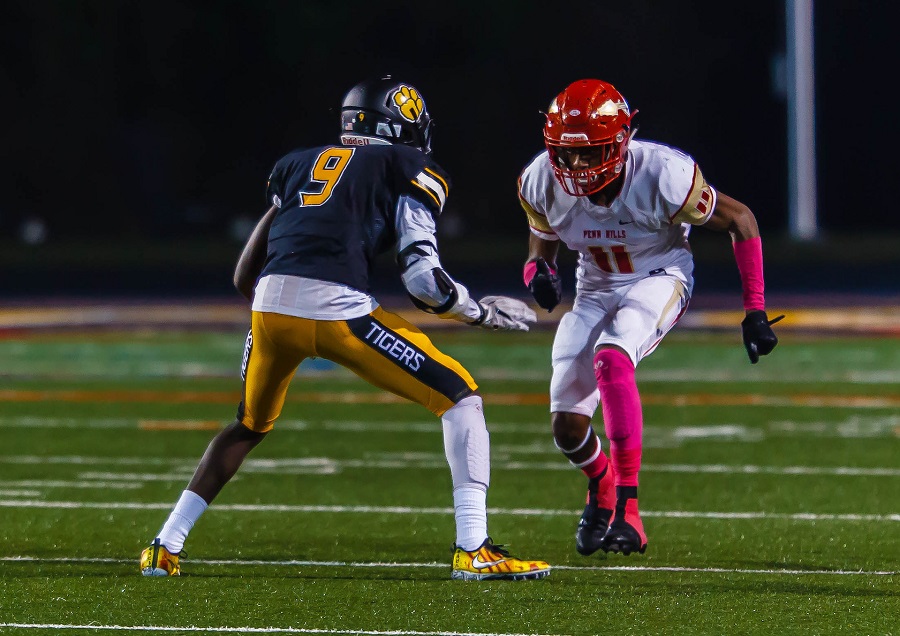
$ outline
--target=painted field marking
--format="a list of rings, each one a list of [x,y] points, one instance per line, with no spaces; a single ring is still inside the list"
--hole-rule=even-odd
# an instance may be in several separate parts
[[[832,437],[844,439],[867,439],[883,437],[900,437],[900,415],[888,414],[855,414],[828,421],[799,422],[790,420],[774,420],[757,425],[708,423],[693,425],[664,426],[649,424],[644,427],[645,447],[669,447],[689,441],[703,440],[756,443],[770,437]],[[138,418],[46,417],[32,416],[0,417],[0,428],[51,429],[145,430],[176,431],[219,430],[225,426],[225,420],[168,419],[164,420],[150,420]],[[443,434],[438,419],[405,421],[313,420],[298,420],[285,418],[278,421],[275,427],[280,431],[322,431],[346,433],[396,433]],[[527,447],[530,454],[543,453],[556,454],[557,450],[550,442],[550,424],[521,421],[517,422],[492,422],[488,424],[489,432],[499,434],[534,435],[548,441],[544,444],[531,444]],[[509,448],[522,453],[523,445],[495,445],[494,449]]]
[[[900,513],[874,514],[843,513],[824,513],[718,512],[686,511],[642,511],[642,517],[724,520],[762,520],[821,521],[855,521],[900,522]],[[454,508],[444,507],[310,505],[296,504],[213,504],[209,507],[221,511],[238,512],[289,513],[358,513],[403,515],[454,515]],[[22,500],[0,500],[0,508],[108,510],[168,510],[172,508],[172,502],[143,503],[139,502],[101,502]],[[495,515],[526,516],[579,516],[581,510],[516,508],[489,508],[487,513]]]
[[[163,473],[126,473],[89,471],[78,474],[83,483],[99,481],[110,482],[177,481],[189,478],[197,464],[198,458],[166,458],[70,456],[8,455],[0,457],[0,464],[25,465],[46,465],[171,467],[175,470],[181,469],[185,474],[170,471]],[[342,460],[324,457],[278,458],[247,459],[240,469],[242,474],[276,472],[283,474],[331,474],[344,469],[430,469],[443,470],[447,468],[445,457],[441,453],[402,454],[363,460]],[[780,466],[701,464],[648,464],[641,465],[645,472],[672,473],[759,474],[791,476],[837,476],[900,477],[900,468],[880,467],[816,466]],[[499,461],[495,460],[491,468],[497,470],[572,471],[571,465],[561,460],[544,462]],[[77,482],[59,481],[60,485]],[[0,480],[0,485],[13,483]],[[21,479],[16,484],[23,485]]]
[[[258,459],[246,462],[242,467],[244,473],[313,474],[335,474],[344,470],[361,469],[426,469],[443,470],[448,467],[442,456],[431,460],[398,458],[393,459],[343,460],[324,458],[305,458],[294,460],[282,459],[274,460]],[[900,468],[881,468],[787,466],[783,467],[746,465],[687,465],[643,464],[641,468],[643,472],[676,473],[752,474],[767,474],[789,476],[819,475],[826,476],[863,476],[900,477]],[[561,461],[540,462],[500,461],[492,460],[492,470],[538,471],[572,471],[572,466]],[[92,473],[93,478],[110,479],[111,473]]]
[[[83,625],[67,624],[19,623],[0,623],[0,628],[64,630],[116,631],[179,632],[212,633],[261,633],[284,634],[338,634],[372,636],[564,636],[558,635],[514,634],[504,633],[480,633],[466,632],[391,630],[387,631],[301,628],[285,627],[239,627],[159,626],[137,625],[132,626],[89,624]]]
[[[870,408],[900,408],[900,396],[843,395],[798,393],[786,395],[693,393],[689,394],[649,395],[641,398],[644,405],[685,406],[729,406]],[[115,402],[169,404],[200,403],[207,404],[237,404],[240,400],[240,391],[165,391],[143,390],[47,390],[8,389],[0,391],[0,402],[64,402],[68,403]],[[293,403],[410,404],[407,399],[385,392],[344,391],[340,392],[296,392],[288,394],[287,401]],[[545,393],[489,393],[483,396],[487,405],[549,405],[549,396]]]
[[[181,472],[143,473],[81,472],[76,480],[55,479],[51,480],[0,480],[0,488],[40,488],[44,490],[0,490],[0,496],[37,497],[45,495],[47,489],[62,488],[104,490],[133,490],[145,487],[150,482],[186,483],[193,474],[186,462]],[[646,472],[736,474],[772,474],[786,476],[801,476],[810,475],[840,477],[900,477],[900,469],[876,468],[824,467],[820,468],[793,466],[794,467],[704,465],[661,465],[647,464],[641,468]],[[231,481],[241,480],[245,474],[273,472],[282,475],[333,475],[340,474],[347,464],[339,462],[325,463],[316,462],[303,466],[254,468],[246,463],[242,473],[233,477]],[[495,464],[494,470],[542,470],[563,471],[571,468],[567,465],[523,463]],[[432,465],[392,462],[374,467],[397,469],[416,469],[429,468],[446,470],[445,464],[437,462]],[[363,467],[372,468],[374,464],[367,461]],[[266,460],[253,460],[261,463]]]
[[[114,480],[100,481],[46,479],[12,480],[4,480],[0,479],[0,487],[20,487],[45,488],[101,489],[122,489],[129,490],[142,488],[144,484],[136,482],[123,481],[117,476]]]
[[[177,420],[173,419],[163,420],[142,420],[137,421],[137,428],[141,430],[150,431],[190,430],[192,431],[199,430],[216,431],[222,428],[222,422],[218,420]]]
[[[93,380],[117,380],[127,376],[136,380],[165,378],[190,380],[201,379],[231,379],[240,382],[234,364],[206,364],[193,362],[187,363],[143,360],[139,363],[116,363],[105,360],[67,362],[56,360],[29,361],[16,359],[16,373],[7,375],[20,379],[81,380],[89,378]],[[638,381],[642,383],[678,384],[691,383],[715,384],[740,383],[752,384],[773,383],[772,378],[755,372],[751,369],[738,369],[725,367],[713,369],[675,369],[667,368],[638,370]],[[845,369],[841,370],[817,370],[813,372],[792,372],[790,379],[792,384],[810,384],[837,383],[845,385],[900,385],[900,372],[886,369]],[[468,365],[474,375],[482,381],[550,382],[550,373],[546,370],[520,370]],[[358,376],[335,364],[331,369],[300,366],[297,372],[298,377],[328,378],[331,383],[359,383]]]
[[[90,480],[99,480],[114,481],[120,479],[129,482],[172,482],[189,481],[192,475],[192,471],[185,471],[181,473],[166,473],[162,474],[142,473],[111,473],[87,472],[79,474],[79,479]],[[238,479],[237,475],[232,479]]]
[[[900,571],[842,570],[825,569],[805,570],[796,569],[760,568],[687,567],[683,566],[615,566],[607,565],[585,566],[553,565],[552,570],[585,571],[652,572],[697,573],[760,574],[765,575],[827,575],[850,576],[866,575],[879,576],[891,576],[900,575]],[[449,568],[448,562],[357,562],[351,561],[273,560],[190,559],[191,564],[233,566],[309,567],[360,568],[393,568],[404,569],[427,568]],[[116,563],[129,564],[137,562],[135,558],[48,557],[10,556],[0,558],[0,562],[71,563],[103,564]]]

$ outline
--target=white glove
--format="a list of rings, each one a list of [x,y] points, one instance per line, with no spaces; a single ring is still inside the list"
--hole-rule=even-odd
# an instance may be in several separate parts
[[[506,330],[529,331],[529,324],[535,323],[537,319],[536,313],[524,302],[504,296],[485,296],[478,303],[482,311],[481,317],[470,324],[493,330]]]

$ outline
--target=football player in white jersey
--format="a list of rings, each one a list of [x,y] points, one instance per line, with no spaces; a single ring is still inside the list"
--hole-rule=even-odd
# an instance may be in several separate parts
[[[635,366],[655,349],[686,309],[693,289],[693,259],[688,243],[689,226],[695,225],[730,234],[743,288],[743,340],[752,364],[778,344],[769,319],[765,310],[761,241],[756,218],[747,206],[708,185],[695,161],[682,151],[660,143],[634,140],[633,114],[624,98],[611,84],[594,78],[574,81],[553,100],[547,112],[543,133],[546,148],[525,167],[519,179],[519,197],[530,224],[529,252],[523,279],[539,305],[550,312],[562,299],[556,259],[560,243],[579,253],[574,307],[560,321],[553,344],[550,395],[552,428],[556,447],[589,478],[585,509],[576,532],[576,549],[585,556],[599,550],[627,554],[646,551],[647,539],[638,511],[638,479],[642,450],[642,409],[635,377]],[[600,404],[611,455],[606,456],[590,421]]]

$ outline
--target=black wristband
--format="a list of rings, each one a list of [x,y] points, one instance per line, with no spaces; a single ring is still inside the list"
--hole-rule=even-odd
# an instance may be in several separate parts
[[[481,313],[479,317],[475,321],[468,323],[473,326],[478,326],[482,325],[488,316],[488,312],[487,307],[479,302],[478,305]]]

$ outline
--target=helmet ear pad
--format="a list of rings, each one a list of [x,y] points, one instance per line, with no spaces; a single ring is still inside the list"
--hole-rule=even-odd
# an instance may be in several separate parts
[[[359,143],[360,138],[366,139],[365,143],[396,143],[412,146],[430,155],[433,123],[421,95],[417,89],[409,84],[393,80],[390,76],[363,81],[350,89],[343,99],[341,109],[341,126],[343,143]]]
[[[571,84],[554,99],[545,115],[544,138],[555,176],[568,194],[575,196],[585,196],[599,191],[621,174],[627,155],[628,145],[634,133],[630,131],[633,114],[624,98],[611,84],[598,80],[580,80]],[[566,162],[565,157],[572,149],[592,149],[591,156],[601,158],[588,166],[573,167]]]

